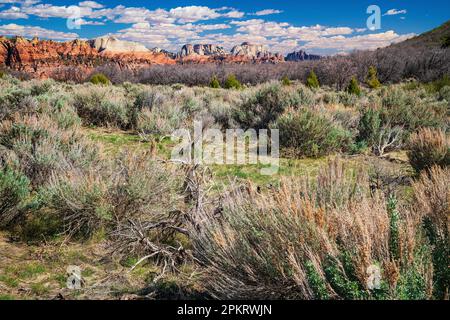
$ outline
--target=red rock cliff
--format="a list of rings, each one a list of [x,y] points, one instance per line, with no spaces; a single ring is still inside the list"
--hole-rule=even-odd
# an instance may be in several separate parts
[[[0,36],[0,63],[14,70],[22,71],[30,74],[35,77],[42,78],[50,77],[56,69],[66,66],[76,66],[91,72],[95,67],[103,64],[112,63],[117,64],[121,68],[135,69],[154,64],[174,64],[176,61],[168,57],[164,53],[144,52],[112,52],[104,51],[100,52],[86,41],[76,40],[68,42],[57,42],[49,40],[41,40],[36,39],[30,40],[20,37],[9,39]]]

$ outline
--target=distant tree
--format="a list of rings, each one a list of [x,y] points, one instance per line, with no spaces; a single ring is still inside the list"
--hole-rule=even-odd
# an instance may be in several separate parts
[[[90,79],[90,82],[96,85],[109,85],[110,83],[110,81],[106,75],[100,73],[96,73],[98,74],[94,74]]]
[[[230,74],[227,78],[224,84],[224,87],[227,89],[240,89],[242,88],[242,84],[237,80],[234,74]]]
[[[350,81],[350,82],[347,88],[347,92],[351,94],[358,95],[362,94],[361,93],[361,89],[360,89],[358,81],[354,75]]]
[[[379,88],[381,85],[380,81],[378,79],[377,75],[377,71],[375,67],[373,66],[372,65],[369,69],[367,79],[367,84],[370,88],[375,89]]]
[[[210,87],[213,88],[217,88],[215,89],[221,88],[220,82],[219,81],[217,77],[218,76],[213,76],[213,77],[210,82]]]
[[[282,84],[285,86],[289,86],[291,85],[291,81],[285,74],[281,80]]]
[[[319,88],[320,86],[320,84],[316,75],[314,71],[312,70],[309,75],[307,79],[306,84],[309,88]]]

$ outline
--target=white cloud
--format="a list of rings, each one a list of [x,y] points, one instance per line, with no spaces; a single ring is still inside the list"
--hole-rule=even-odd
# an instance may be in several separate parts
[[[241,18],[246,14],[243,12],[241,12],[237,10],[234,10],[230,11],[222,15],[223,17],[232,18]]]
[[[0,12],[0,19],[27,19],[28,17],[28,15],[22,12],[21,12],[20,8],[13,6],[8,9]]]
[[[60,40],[72,40],[80,37],[75,33],[68,33],[51,30],[36,26],[25,26],[14,24],[8,24],[6,25],[0,25],[0,34],[13,36],[17,35],[27,37],[35,37]]]
[[[360,35],[351,37],[337,36],[317,39],[304,45],[304,48],[309,49],[329,49],[346,52],[354,50],[372,50],[390,45],[390,44],[403,41],[416,35],[413,34],[400,35],[391,30],[383,33],[370,34],[366,35]]]
[[[284,11],[273,9],[267,9],[259,11],[258,11],[253,14],[257,16],[262,16],[276,14],[282,13]]]
[[[86,7],[94,9],[99,9],[104,8],[104,5],[101,4],[94,1],[83,1],[79,3],[80,8],[81,7]]]
[[[204,6],[189,6],[185,7],[180,7],[174,8],[169,11],[171,16],[179,20],[177,21],[183,23],[190,22],[194,22],[202,20],[207,20],[219,18],[222,15],[215,10]]]
[[[396,15],[402,14],[406,14],[407,12],[408,11],[404,9],[400,10],[395,9],[391,9],[387,11],[383,16]]]
[[[102,25],[106,23],[121,23],[131,25],[117,32],[116,36],[121,39],[140,42],[149,47],[157,46],[169,50],[178,51],[184,43],[206,43],[217,44],[229,49],[233,46],[246,41],[257,43],[267,46],[271,51],[286,53],[295,49],[328,50],[327,52],[347,52],[357,49],[372,49],[388,45],[393,42],[402,40],[411,35],[399,35],[392,31],[375,34],[360,34],[368,30],[364,28],[352,28],[344,26],[324,26],[320,25],[300,26],[284,22],[268,21],[260,17],[283,12],[275,9],[269,9],[261,10],[251,14],[256,19],[239,20],[247,14],[235,8],[228,7],[212,8],[205,6],[188,6],[169,9],[162,9],[150,10],[144,7],[128,7],[121,5],[113,7],[107,7],[95,1],[80,1],[77,6],[54,5],[43,3],[37,0],[0,0],[0,3],[10,3],[9,9],[0,11],[0,19],[15,19],[33,16],[44,18],[73,18],[74,13],[79,13],[80,25]],[[78,37],[78,34],[58,32],[38,27],[22,26],[12,24],[1,27],[0,34],[21,34],[27,36],[37,35],[44,38],[67,39]],[[384,15],[406,14],[406,10],[390,9]],[[217,19],[226,20],[208,23],[205,22]],[[221,33],[227,29],[232,32]],[[20,3],[17,7],[14,3]],[[235,19],[230,21],[225,19]]]

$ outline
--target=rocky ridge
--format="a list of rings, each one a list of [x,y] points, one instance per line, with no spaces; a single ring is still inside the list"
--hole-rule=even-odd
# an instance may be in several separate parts
[[[138,43],[120,40],[112,36],[102,37],[87,41],[79,40],[60,42],[49,40],[40,40],[36,38],[29,40],[22,37],[7,38],[0,36],[0,64],[12,69],[30,74],[34,77],[41,78],[51,77],[58,70],[70,67],[76,67],[87,73],[104,64],[113,64],[122,69],[136,70],[151,65],[161,65],[183,63],[279,63],[286,60],[282,55],[269,52],[265,46],[246,42],[234,47],[229,53],[221,46],[210,44],[185,44],[177,55],[159,48],[149,49]],[[301,50],[288,55],[286,61],[316,60],[320,56],[308,55]]]

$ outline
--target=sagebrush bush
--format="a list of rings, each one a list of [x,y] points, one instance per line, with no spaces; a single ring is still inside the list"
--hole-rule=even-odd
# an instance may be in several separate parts
[[[102,126],[113,126],[124,129],[128,128],[129,122],[129,103],[121,90],[118,90],[107,87],[102,88],[94,87],[81,87],[74,93],[73,100],[73,105],[85,125]]]
[[[29,181],[27,177],[18,172],[7,167],[5,168],[0,168],[0,228],[3,228],[9,225],[18,215],[19,206],[24,203],[29,195],[30,188],[29,187]]]
[[[424,128],[410,137],[408,148],[408,156],[412,167],[419,173],[424,170],[427,170],[436,165],[443,167],[450,166],[450,138],[443,131]]]
[[[280,146],[284,149],[283,152],[286,156],[295,157],[319,157],[343,150],[351,143],[351,134],[343,129],[337,126],[331,121],[325,117],[308,110],[302,109],[297,110],[299,111],[289,110],[283,115],[279,117],[273,127],[280,130]]]
[[[47,234],[47,236],[54,236],[60,233],[81,238],[89,238],[95,232],[106,225],[106,223],[112,220],[112,204],[107,202],[107,194],[108,182],[104,180],[103,176],[94,171],[84,173],[75,171],[69,171],[52,178],[49,184],[46,188],[42,188],[39,195],[40,207],[30,219],[32,224],[36,224],[39,215],[47,219],[51,216],[57,228],[45,231],[58,232],[55,234]],[[42,235],[44,230],[40,230]]]
[[[27,89],[15,86],[12,86],[0,92],[0,121],[11,118],[15,113],[24,114],[32,114],[38,112],[38,106],[35,98],[31,96],[31,92]]]
[[[283,113],[285,109],[295,104],[295,100],[292,99],[294,93],[287,91],[289,89],[281,87],[279,84],[274,84],[270,83],[270,84],[263,86],[254,93],[247,96],[243,102],[235,109],[234,118],[238,123],[246,128],[261,129],[267,129],[271,122],[277,119],[277,117]]]
[[[417,236],[419,227],[417,223],[409,224],[404,215],[398,215],[396,240],[401,255],[397,258],[391,254],[391,217],[384,198],[380,193],[371,195],[362,170],[356,178],[339,165],[331,164],[326,170],[321,172],[314,183],[303,180],[283,180],[279,188],[261,193],[237,187],[224,201],[221,216],[214,218],[213,212],[202,220],[201,231],[193,234],[193,244],[197,258],[205,267],[204,284],[214,297],[226,299],[394,299],[401,296],[408,299],[413,297],[430,298],[429,291],[432,285],[432,267],[427,263],[429,256],[416,254],[422,244],[411,240]],[[370,288],[370,272],[373,268],[380,271],[380,287]]]
[[[65,130],[58,128],[58,125],[46,115],[40,117],[34,116],[26,116],[22,117],[17,115],[12,121],[3,121],[0,125],[0,158],[15,169],[27,176],[33,186],[41,186],[47,183],[53,173],[63,172],[72,166],[81,169],[90,167],[94,161],[98,161],[98,155],[99,151],[97,147],[74,129]]]
[[[437,101],[425,94],[422,97],[420,93],[403,90],[397,86],[382,89],[380,93],[382,99],[382,107],[380,110],[383,123],[389,122],[391,125],[403,127],[407,132],[412,133],[423,127],[441,128],[445,130],[448,126],[447,112],[448,104],[446,101]]]

